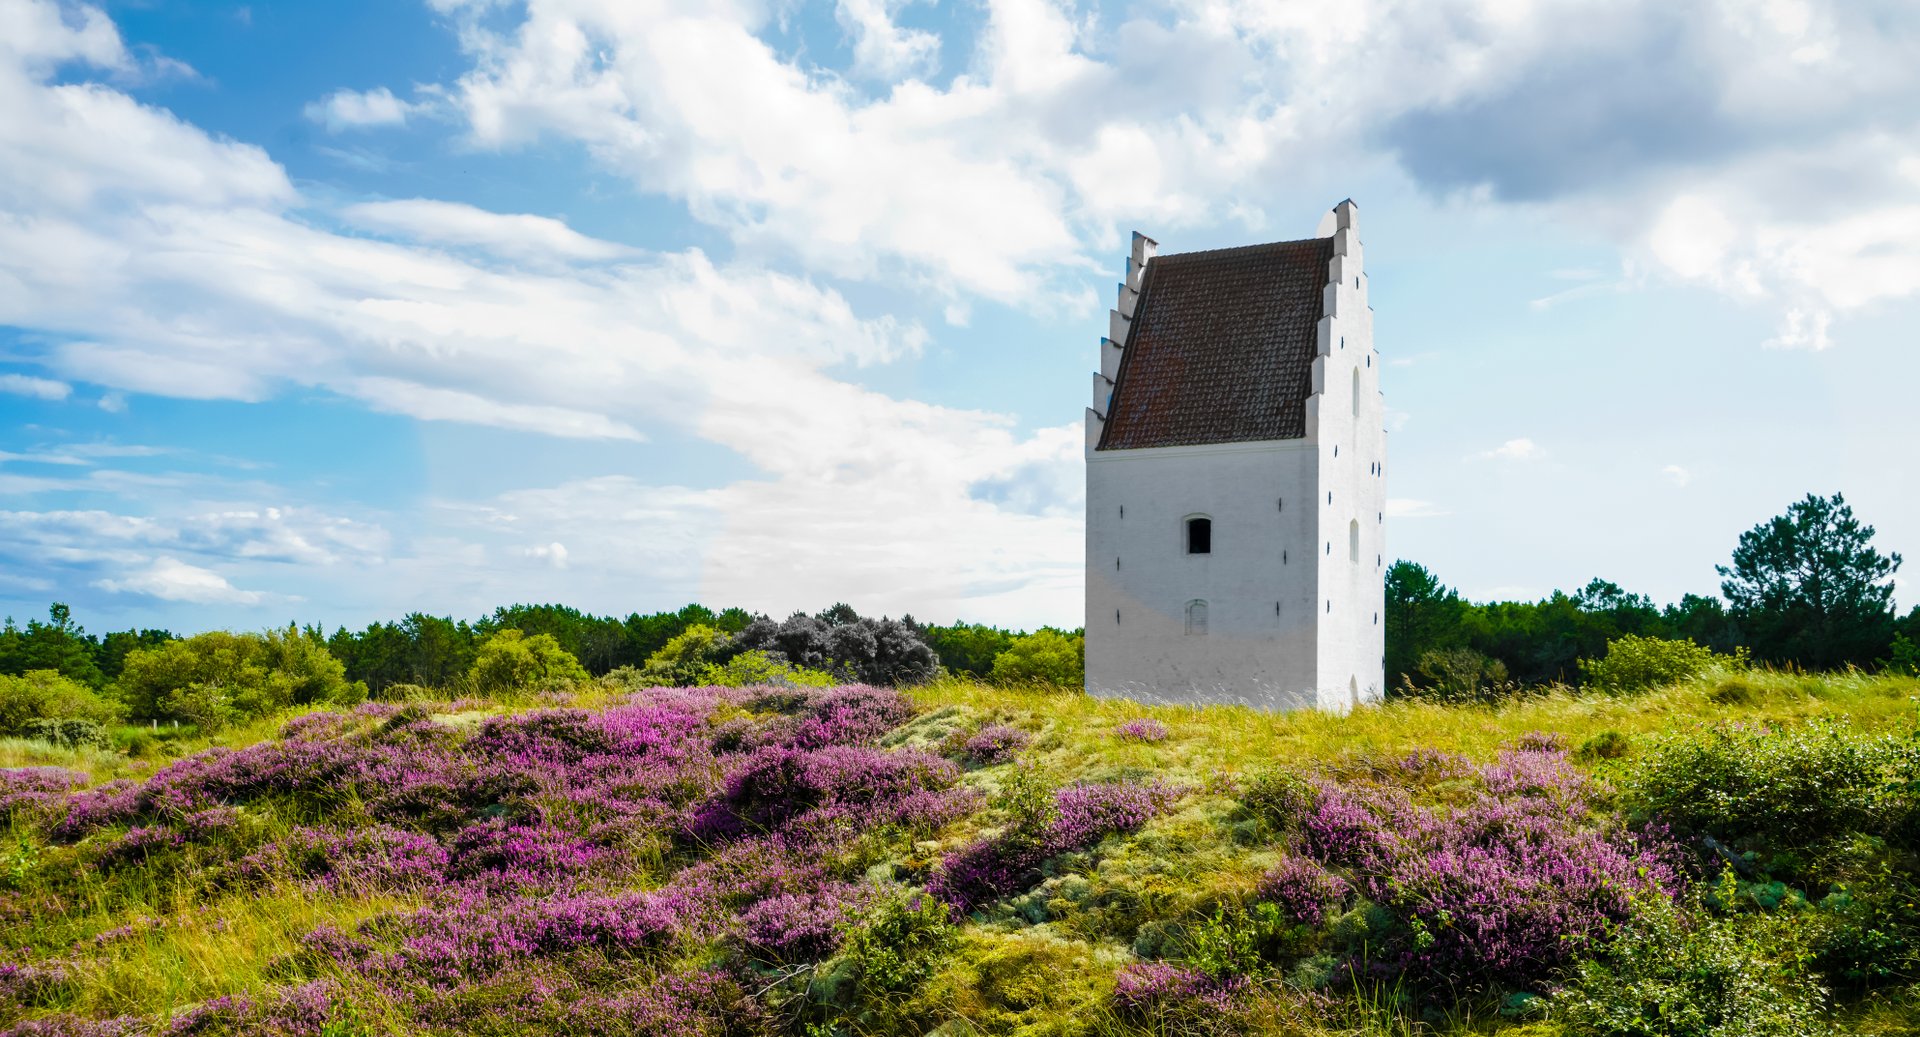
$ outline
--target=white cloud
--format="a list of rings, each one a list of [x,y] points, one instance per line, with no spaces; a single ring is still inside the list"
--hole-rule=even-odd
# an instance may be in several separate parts
[[[853,39],[854,71],[858,74],[890,81],[912,74],[931,71],[937,62],[940,40],[933,34],[918,30],[903,29],[894,22],[894,14],[901,0],[837,0],[836,15],[840,25]]]
[[[444,512],[463,534],[391,544],[378,532],[252,503],[174,508],[151,518],[91,514],[63,539],[56,518],[0,525],[0,547],[55,567],[118,567],[86,574],[118,592],[247,596],[217,575],[242,564],[250,586],[284,578],[258,566],[275,563],[366,573],[375,563],[498,599],[503,585],[524,579],[527,543],[565,544],[570,588],[618,576],[623,597],[634,584],[690,580],[718,599],[791,607],[840,590],[878,611],[937,606],[957,616],[966,602],[996,602],[1001,615],[1054,623],[1077,611],[1081,438],[1073,425],[1020,433],[1012,416],[895,398],[836,378],[833,369],[886,363],[921,351],[927,334],[913,322],[859,316],[837,290],[750,264],[717,264],[702,253],[637,253],[602,264],[598,244],[556,222],[427,203],[374,204],[340,214],[408,237],[388,242],[332,230],[258,150],[214,139],[104,86],[77,87],[147,144],[133,164],[161,171],[153,186],[92,161],[90,141],[66,133],[52,100],[75,88],[27,77],[25,114],[0,127],[0,195],[34,218],[0,217],[0,322],[38,329],[51,341],[44,363],[110,391],[253,401],[315,389],[425,420],[475,422],[557,436],[635,441],[658,428],[720,444],[747,459],[757,474],[730,486],[691,490],[587,480]],[[1025,261],[968,237],[920,242],[930,255],[985,248],[989,281]],[[155,499],[190,491],[123,472],[98,486]],[[36,155],[65,150],[82,159],[61,177],[37,176]],[[899,188],[878,171],[866,186],[885,194]],[[484,257],[429,245],[476,244]]]
[[[1675,464],[1670,464],[1661,469],[1662,476],[1675,486],[1685,488],[1692,480],[1692,473],[1682,466]]]
[[[909,78],[876,97],[770,40],[775,7],[666,0],[553,0],[502,16],[497,4],[444,0],[474,67],[443,91],[478,145],[511,149],[547,136],[579,143],[642,190],[671,196],[751,250],[773,245],[834,276],[903,276],[914,285],[1032,305],[1087,304],[1075,287],[1123,222],[1147,221],[1160,231],[1229,220],[1268,232],[1264,210],[1275,196],[1339,191],[1342,185],[1291,160],[1312,153],[1343,175],[1394,160],[1424,186],[1485,205],[1509,198],[1606,234],[1681,279],[1804,308],[1829,296],[1898,297],[1918,285],[1912,219],[1915,154],[1906,114],[1920,104],[1920,17],[1902,5],[1668,4],[1650,0],[1378,0],[1334,7],[1233,0],[1183,0],[1111,16],[1083,15],[1061,0],[990,0],[966,72],[942,87]],[[894,80],[922,69],[946,40],[897,25],[898,0],[839,0],[835,13],[855,45],[852,75]],[[1633,286],[1631,279],[1545,297],[1538,306]]]
[[[524,549],[524,554],[529,557],[545,561],[555,569],[566,569],[568,564],[568,551],[564,544],[556,541],[545,545],[537,545]]]
[[[163,547],[205,560],[280,562],[304,566],[330,566],[346,562],[376,565],[390,548],[390,534],[380,526],[300,506],[232,504],[206,508],[179,508],[159,515],[129,515],[103,510],[0,511],[0,554],[25,557],[47,549],[76,550]]]
[[[148,565],[119,579],[100,579],[92,585],[113,593],[142,594],[169,601],[203,604],[258,604],[266,597],[262,592],[237,589],[217,572],[164,556],[155,559]]]
[[[1413,519],[1445,516],[1452,513],[1428,501],[1415,499],[1389,498],[1385,505],[1385,515],[1401,519]]]
[[[318,101],[308,103],[303,112],[309,120],[323,124],[330,133],[379,127],[404,125],[409,115],[423,107],[399,99],[385,86],[368,91],[338,90]]]
[[[1509,440],[1499,446],[1477,454],[1479,458],[1515,461],[1533,461],[1543,459],[1547,452],[1528,438],[1523,437]]]
[[[10,373],[0,375],[0,393],[6,393],[27,396],[50,401],[64,400],[72,393],[72,386],[64,382],[31,376]]]
[[[101,410],[115,414],[125,413],[127,409],[127,395],[122,392],[107,392],[100,397],[97,404]]]
[[[470,205],[422,199],[359,203],[342,209],[340,214],[350,223],[373,230],[399,234],[426,243],[475,246],[509,257],[596,261],[634,256],[634,249],[578,233],[559,220],[534,215],[493,213]]]

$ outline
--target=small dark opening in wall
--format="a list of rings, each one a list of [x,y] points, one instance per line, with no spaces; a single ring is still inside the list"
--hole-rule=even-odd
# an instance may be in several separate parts
[[[1277,511],[1284,512],[1284,498],[1277,498]]]
[[[1119,506],[1118,512],[1119,514],[1119,518],[1124,519],[1124,505]]]
[[[1276,601],[1275,606],[1275,615],[1278,616],[1281,614],[1281,606],[1280,602]]]
[[[1333,495],[1330,490],[1327,495],[1327,503],[1330,505],[1332,502]]]
[[[1115,615],[1115,619],[1116,625],[1119,625],[1121,621],[1121,615],[1120,610],[1116,609]]]
[[[1119,557],[1116,557],[1115,567],[1118,572],[1121,568],[1121,561]]]
[[[1287,564],[1288,558],[1288,552],[1283,549],[1283,565]]]
[[[1187,521],[1187,548],[1189,554],[1209,554],[1211,550],[1211,520],[1207,518],[1194,518]]]

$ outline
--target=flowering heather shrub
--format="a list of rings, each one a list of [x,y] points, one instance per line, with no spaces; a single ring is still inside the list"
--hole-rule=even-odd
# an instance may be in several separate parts
[[[466,890],[435,905],[410,912],[378,917],[363,924],[358,937],[347,937],[335,931],[316,932],[310,947],[379,981],[425,983],[448,990],[541,957],[591,951],[619,958],[666,948],[701,909],[698,898],[682,891],[587,893],[564,896],[492,896],[480,891]],[[397,944],[391,951],[376,949],[383,941]]]
[[[850,931],[864,932],[882,888],[859,882],[881,852],[977,809],[980,794],[960,786],[957,764],[917,749],[882,750],[877,739],[912,714],[908,700],[890,689],[643,689],[600,709],[557,707],[486,718],[476,729],[440,722],[444,703],[377,704],[290,720],[278,740],[179,759],[143,779],[72,791],[85,778],[53,772],[8,773],[0,790],[42,813],[33,828],[81,849],[55,852],[122,867],[168,852],[166,866],[202,888],[288,879],[335,896],[406,893],[415,903],[343,928],[320,927],[304,940],[305,957],[374,985],[380,997],[422,1024],[462,1033],[492,1018],[522,1020],[528,1028],[718,1034],[751,1015],[751,999],[706,973],[649,980],[672,953],[726,938],[761,963],[791,964],[836,955]],[[226,1033],[320,1033],[338,988],[313,987],[207,1002],[160,1025]],[[1070,842],[1138,822],[1142,792],[1063,793],[1060,838]],[[147,1032],[155,1023],[57,1019],[28,1026],[49,1033]],[[250,847],[246,836],[278,815],[314,821]],[[578,977],[632,976],[626,993],[596,992]],[[862,938],[876,969],[893,968],[871,934]],[[15,968],[3,982],[25,991],[40,981]],[[731,751],[717,751],[717,719],[729,725]],[[41,901],[10,895],[24,912]]]
[[[91,780],[89,774],[55,767],[33,767],[14,769],[0,769],[0,822],[7,821],[17,814],[43,816],[52,812],[62,804],[71,790],[85,785]]]
[[[841,942],[845,924],[876,898],[873,888],[846,883],[828,883],[807,894],[779,894],[756,903],[740,915],[740,939],[751,951],[782,961],[824,959],[836,951]]]
[[[1165,725],[1156,719],[1143,717],[1129,720],[1118,725],[1114,730],[1115,736],[1124,741],[1134,741],[1146,743],[1153,743],[1165,740],[1169,733]]]
[[[1203,972],[1159,962],[1124,965],[1117,974],[1113,1002],[1120,1015],[1158,1034],[1227,1034],[1245,1032],[1239,1020],[1246,1012],[1253,990],[1245,977],[1213,978]]]
[[[1018,823],[999,837],[978,841],[942,859],[925,886],[928,892],[948,904],[956,914],[964,914],[999,897],[1032,884],[1040,865],[1048,858],[1097,843],[1109,834],[1134,831],[1178,799],[1182,791],[1167,786],[1130,783],[1075,784],[1054,793],[1052,819],[1040,832],[1024,831]]]
[[[1194,1000],[1212,987],[1213,981],[1205,973],[1162,962],[1143,962],[1123,966],[1117,974],[1113,1000],[1121,1009],[1145,1014],[1168,1002],[1181,1002]]]
[[[148,1021],[130,1015],[102,1020],[96,1020],[70,1014],[57,1014],[34,1019],[21,1021],[8,1030],[0,1031],[0,1037],[144,1037],[154,1031]],[[170,1035],[175,1032],[170,1026],[166,1032]]]
[[[33,1004],[68,983],[71,977],[65,963],[54,961],[44,961],[35,963],[0,963],[0,1002],[11,1002],[22,1005]]]
[[[344,832],[331,832],[310,828],[298,828],[284,838],[259,849],[236,864],[236,872],[243,877],[260,878],[283,874],[335,891],[406,890],[428,888],[446,880],[449,853],[430,837],[379,824]]]
[[[1031,742],[1031,736],[1024,731],[1008,725],[996,724],[985,726],[962,744],[961,753],[967,761],[976,765],[987,766],[1006,762]]]
[[[1418,807],[1392,789],[1368,795],[1323,783],[1302,826],[1301,849],[1324,863],[1348,868],[1356,891],[1392,914],[1405,929],[1373,945],[1370,967],[1433,985],[1469,985],[1490,980],[1526,986],[1562,969],[1609,928],[1631,917],[1634,896],[1669,896],[1679,883],[1671,845],[1606,824],[1592,813],[1585,781],[1561,752],[1515,751],[1481,770],[1485,791],[1478,800],[1449,812]]]
[[[912,717],[912,706],[904,695],[892,689],[860,685],[849,685],[833,689],[781,689],[749,701],[748,708],[756,710],[774,709],[791,715],[763,727],[757,745],[784,745],[794,748],[817,748],[829,745],[854,745],[868,743]]]
[[[583,998],[568,1005],[563,1032],[633,1035],[637,1037],[722,1037],[729,1034],[768,1033],[777,1028],[766,1010],[735,979],[717,970],[662,975],[640,988],[611,996]]]
[[[568,883],[590,872],[609,857],[609,851],[590,840],[545,823],[513,824],[501,818],[491,818],[465,827],[454,836],[450,855],[443,851],[440,858],[454,878],[490,878],[524,888],[547,888]]]
[[[1345,901],[1351,894],[1351,888],[1346,881],[1303,857],[1289,857],[1264,876],[1258,890],[1258,899],[1277,905],[1287,918],[1294,922],[1316,927],[1325,920],[1328,909]]]
[[[958,783],[959,771],[951,762],[915,749],[887,752],[864,747],[836,746],[810,750],[768,745],[751,753],[728,777],[722,794],[695,814],[693,832],[703,839],[734,837],[746,831],[762,831],[782,825],[816,808],[840,808],[869,823],[924,820],[941,815],[940,800],[926,798],[952,788]]]

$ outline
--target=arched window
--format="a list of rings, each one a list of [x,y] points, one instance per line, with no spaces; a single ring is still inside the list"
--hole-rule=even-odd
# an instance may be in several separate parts
[[[1357,519],[1350,521],[1349,529],[1349,546],[1350,562],[1357,564],[1360,559],[1360,534]]]
[[[1359,369],[1354,369],[1351,377],[1352,395],[1351,405],[1353,416],[1358,417],[1361,413],[1361,379]]]
[[[1207,634],[1208,620],[1208,603],[1204,600],[1195,599],[1187,603],[1186,610],[1186,631],[1187,635],[1203,636]]]
[[[1211,519],[1206,517],[1191,517],[1186,521],[1187,537],[1187,554],[1211,554]]]

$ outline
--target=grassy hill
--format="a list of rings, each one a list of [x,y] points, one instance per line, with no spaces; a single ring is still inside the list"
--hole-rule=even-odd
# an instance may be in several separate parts
[[[0,741],[0,1032],[26,1034],[246,1033],[1043,1034],[1759,1034],[1920,1032],[1915,848],[1920,846],[1920,757],[1912,679],[1725,670],[1635,696],[1547,694],[1484,707],[1398,702],[1345,716],[1167,708],[949,681],[915,689],[646,689],[611,677],[560,692],[302,713],[218,737],[142,743],[148,757]]]

